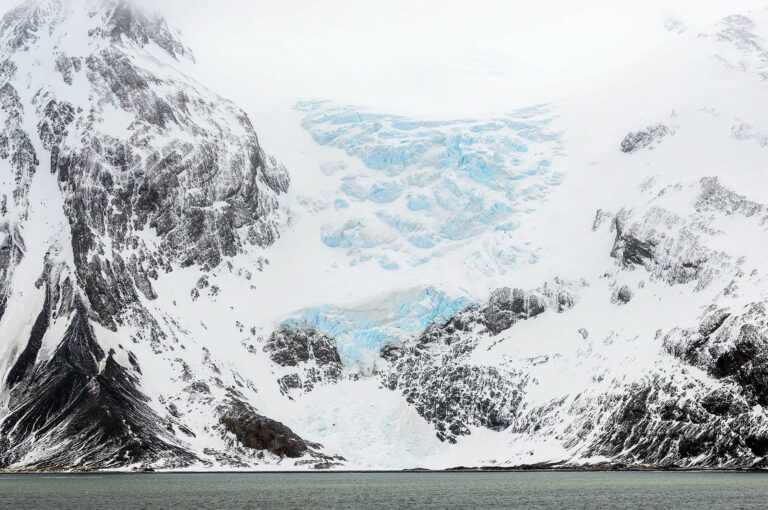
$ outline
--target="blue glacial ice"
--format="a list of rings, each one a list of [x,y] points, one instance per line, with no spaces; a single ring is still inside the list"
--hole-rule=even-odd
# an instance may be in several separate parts
[[[341,192],[348,197],[363,201],[368,198],[368,190],[355,179],[353,178],[345,179],[340,188]]]
[[[402,186],[395,182],[384,182],[376,182],[371,188],[368,197],[371,201],[380,204],[390,203],[399,198],[402,192]]]
[[[334,338],[345,363],[359,363],[371,355],[375,356],[383,345],[390,342],[407,339],[422,332],[432,322],[443,322],[474,303],[463,297],[452,297],[430,288],[393,294],[378,302],[369,304],[362,310],[351,310],[328,305],[301,310],[285,320],[286,324],[306,324]]]
[[[419,211],[426,210],[430,209],[430,200],[426,195],[422,194],[415,195],[409,195],[407,199],[407,206],[409,210],[414,211]]]
[[[337,179],[336,218],[321,233],[323,242],[330,247],[347,249],[352,264],[364,259],[377,261],[382,268],[391,270],[428,263],[470,240],[497,241],[502,235],[505,243],[518,243],[517,251],[525,251],[524,240],[515,240],[515,230],[561,180],[562,174],[557,164],[563,150],[561,136],[553,127],[554,112],[550,106],[534,106],[491,118],[443,120],[426,120],[360,111],[354,108],[316,101],[299,103],[296,108],[304,113],[302,125],[318,144],[340,149],[352,160],[328,178]],[[497,262],[509,263],[530,257],[505,257]]]
[[[323,243],[327,246],[333,248],[360,249],[365,250],[387,243],[389,239],[378,236],[373,233],[368,231],[364,222],[359,220],[351,220],[339,225],[326,225],[321,232],[321,238]]]

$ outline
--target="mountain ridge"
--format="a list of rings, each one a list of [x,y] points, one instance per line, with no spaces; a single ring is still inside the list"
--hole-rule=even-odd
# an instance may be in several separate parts
[[[432,120],[373,113],[334,103],[301,102],[293,113],[306,133],[291,139],[300,163],[292,173],[263,150],[247,113],[197,82],[192,54],[167,23],[122,0],[75,2],[41,0],[25,4],[4,17],[0,34],[0,164],[6,169],[0,189],[0,468],[36,470],[133,468],[258,470],[559,467],[762,468],[768,455],[768,328],[765,254],[768,207],[757,192],[765,179],[762,107],[750,99],[764,94],[764,13],[727,17],[706,36],[682,31],[667,59],[607,85],[587,98],[480,119]],[[721,85],[734,83],[738,94],[720,95]]]

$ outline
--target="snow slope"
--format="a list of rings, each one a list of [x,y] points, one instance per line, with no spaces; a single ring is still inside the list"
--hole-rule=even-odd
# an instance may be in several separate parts
[[[764,301],[766,230],[764,198],[766,157],[759,133],[765,117],[757,98],[765,94],[763,49],[758,34],[765,30],[766,13],[762,10],[747,17],[731,16],[706,33],[681,32],[671,43],[624,69],[613,82],[594,84],[553,105],[552,131],[563,134],[551,172],[563,179],[536,202],[534,210],[504,218],[520,224],[501,244],[502,249],[524,243],[537,257],[500,266],[504,269],[487,280],[467,271],[468,264],[449,259],[462,251],[459,247],[423,265],[409,279],[468,298],[471,304],[485,303],[492,288],[508,286],[531,290],[559,276],[574,294],[576,305],[560,314],[546,313],[494,335],[479,330],[468,353],[434,354],[436,361],[400,365],[395,369],[421,373],[412,387],[398,382],[393,388],[434,424],[452,415],[445,411],[439,419],[428,409],[466,405],[464,400],[450,396],[461,383],[432,372],[449,364],[504,369],[497,390],[525,381],[522,398],[502,431],[472,426],[447,453],[424,458],[419,465],[442,467],[459,464],[518,464],[603,461],[673,465],[728,466],[760,465],[764,415],[761,405],[753,405],[746,414],[724,415],[707,411],[708,402],[725,391],[741,396],[756,382],[739,383],[704,364],[690,362],[669,346],[677,329],[698,329],[715,308],[726,307],[737,315]],[[312,209],[313,221],[323,240],[324,214],[342,223],[351,215],[363,223],[379,208],[389,211],[398,207],[371,205],[370,195],[349,197],[347,179],[382,179],[381,154],[396,154],[393,174],[441,166],[434,156],[410,165],[410,153],[420,151],[411,126],[454,125],[451,121],[394,117],[381,113],[361,114],[354,109],[312,103],[299,105],[304,127],[316,141],[341,151],[315,150],[326,210]],[[654,244],[653,262],[624,255],[618,227]],[[318,274],[304,286],[327,285],[340,295],[361,292],[354,280],[346,285],[341,263],[327,284]],[[313,327],[338,335],[338,309],[320,317],[315,303],[304,316]],[[639,423],[622,424],[624,412],[635,394],[643,395]],[[648,449],[637,447],[638,437],[612,437],[608,431],[625,427],[647,436]],[[340,246],[350,256],[397,244],[396,239],[374,246]],[[660,418],[660,408],[684,409],[675,420]],[[734,436],[741,437],[741,446],[714,453]],[[462,390],[475,398],[489,387],[485,383]],[[440,193],[428,185],[417,188],[428,198]],[[368,265],[368,280],[379,271],[375,257]],[[403,330],[402,343],[412,346],[412,331]],[[440,139],[423,153],[445,150]],[[392,334],[377,337],[382,345],[392,345]],[[417,387],[434,383],[428,395],[420,395]],[[688,443],[701,443],[700,451],[688,452]],[[408,203],[406,191],[392,201]],[[351,205],[336,211],[336,199]],[[384,366],[382,379],[385,384],[391,368]],[[363,334],[370,330],[371,317],[366,317]],[[358,312],[350,311],[347,319],[354,324]],[[378,294],[382,285],[365,286]],[[353,436],[358,430],[347,429],[342,436]],[[627,135],[647,131],[648,137]],[[649,423],[661,423],[648,433]],[[403,265],[392,273],[411,270]],[[463,132],[472,137],[471,124]]]

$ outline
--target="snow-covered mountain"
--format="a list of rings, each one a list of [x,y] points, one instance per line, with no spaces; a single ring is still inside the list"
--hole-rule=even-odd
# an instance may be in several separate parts
[[[0,28],[0,158],[0,468],[40,469],[157,467],[182,469],[437,468],[472,466],[647,465],[661,467],[763,467],[768,450],[768,159],[768,42],[768,10],[730,16],[701,34],[669,20],[670,42],[615,77],[556,102],[488,116],[424,119],[322,101],[300,101],[277,129],[291,149],[278,154],[288,168],[265,154],[244,111],[207,89],[190,50],[162,18],[146,14],[126,0],[33,0],[5,15]]]

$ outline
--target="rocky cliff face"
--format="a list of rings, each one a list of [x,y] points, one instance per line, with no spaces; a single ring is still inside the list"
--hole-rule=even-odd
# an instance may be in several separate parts
[[[0,149],[3,167],[2,188],[1,308],[3,356],[0,465],[42,468],[79,467],[120,467],[148,463],[182,466],[201,460],[184,441],[194,435],[172,407],[165,417],[142,391],[142,362],[125,345],[104,340],[112,332],[152,343],[154,351],[167,350],[179,332],[160,323],[165,319],[148,305],[158,297],[153,282],[175,267],[197,266],[209,269],[252,247],[269,247],[279,235],[278,197],[289,189],[287,170],[263,152],[247,115],[232,103],[202,87],[180,69],[194,65],[191,53],[162,18],[147,15],[123,0],[42,0],[28,2],[4,16],[0,33],[0,104],[3,116]],[[301,438],[291,435],[291,456],[301,456]],[[29,327],[14,320],[27,314],[37,317]],[[264,421],[261,430],[285,427],[272,421]],[[226,422],[231,430],[239,420],[231,412]],[[244,446],[263,450],[261,444]]]
[[[402,346],[385,346],[382,350],[382,357],[391,364],[381,374],[382,382],[391,390],[401,392],[409,404],[414,405],[419,414],[434,425],[440,440],[455,443],[457,436],[470,434],[473,426],[499,431],[508,429],[518,417],[527,376],[510,364],[500,363],[495,366],[484,366],[471,363],[471,355],[480,343],[481,338],[489,339],[512,327],[519,321],[531,320],[549,310],[558,314],[572,307],[574,299],[567,287],[558,281],[533,292],[516,289],[502,288],[493,292],[486,307],[466,309],[445,323],[434,323],[414,341]]]
[[[297,391],[309,392],[318,384],[338,382],[342,378],[343,367],[335,341],[328,336],[306,325],[284,325],[271,334],[264,348],[273,362],[287,372],[278,381],[282,392],[290,397],[291,393]]]
[[[766,206],[747,199],[722,185],[716,177],[710,177],[691,184],[688,191],[682,186],[659,190],[638,220],[630,220],[640,211],[623,211],[617,215],[614,227],[616,239],[611,255],[620,263],[623,271],[635,271],[639,266],[649,278],[671,287],[685,286],[691,293],[704,295],[701,315],[691,327],[656,332],[675,365],[673,370],[654,370],[641,380],[627,387],[624,395],[615,397],[609,417],[588,451],[588,455],[601,455],[624,463],[665,466],[751,468],[765,467],[765,442],[768,420],[764,407],[765,391],[763,359],[768,331],[766,327],[765,296],[753,291],[763,286],[755,269],[747,271],[748,256],[735,257],[730,249],[713,249],[718,238],[737,239],[739,234],[717,228],[722,220],[754,229],[758,239],[765,239]],[[689,214],[684,217],[661,204],[687,201]]]

